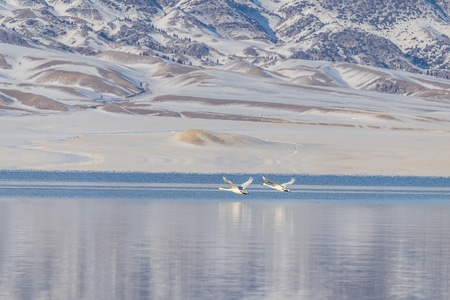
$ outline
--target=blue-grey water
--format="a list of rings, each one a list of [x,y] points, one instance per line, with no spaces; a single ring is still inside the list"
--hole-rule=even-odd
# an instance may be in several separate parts
[[[225,187],[220,174],[188,174],[0,171],[0,299],[278,299],[450,299],[450,178],[344,176],[298,176],[291,193],[280,193],[261,186],[261,175],[252,175],[255,179],[248,189],[250,195],[239,195],[217,190],[219,186]],[[249,178],[247,174],[228,174],[228,178],[238,183]],[[281,182],[290,180],[290,175],[268,175]]]

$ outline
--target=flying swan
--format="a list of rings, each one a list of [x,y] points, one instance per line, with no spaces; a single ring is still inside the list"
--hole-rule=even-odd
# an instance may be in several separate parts
[[[295,182],[295,178],[290,178],[292,179],[288,182],[281,184],[279,184],[263,176],[262,177],[264,181],[261,185],[266,186],[281,192],[290,192],[289,188],[288,190],[287,187],[287,186],[292,184]]]
[[[238,194],[243,194],[247,195],[248,193],[248,191],[244,190],[252,183],[253,179],[251,176],[246,182],[245,182],[240,185],[237,185],[232,182],[225,177],[223,177],[224,182],[231,188],[227,188],[219,187],[218,190],[220,190],[229,191]]]

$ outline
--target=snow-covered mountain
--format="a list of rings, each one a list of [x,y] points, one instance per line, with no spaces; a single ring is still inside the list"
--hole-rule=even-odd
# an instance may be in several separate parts
[[[419,72],[424,70],[437,75],[448,78],[450,41],[450,5],[449,1],[411,0],[402,1],[386,0],[381,2],[352,0],[299,1],[285,0],[238,1],[230,0],[211,1],[197,0],[184,1],[168,0],[134,0],[122,1],[106,0],[88,1],[40,0],[36,1],[22,0],[9,0],[0,2],[2,10],[2,41],[47,46],[57,49],[85,54],[93,54],[112,48],[128,46],[138,53],[156,53],[184,62],[194,62],[196,58],[208,59],[214,62],[225,62],[237,56],[252,56],[271,57],[296,58],[347,62]]]
[[[450,2],[446,0],[365,1],[355,0],[251,0],[219,0],[215,1],[195,0],[3,0],[0,4],[0,109],[21,113],[48,110],[61,111],[107,105],[111,109],[160,114],[163,110],[155,109],[154,99],[167,99],[167,94],[206,98],[232,98],[274,101],[267,93],[292,95],[283,97],[287,103],[298,101],[298,93],[318,89],[324,93],[342,91],[360,97],[360,91],[387,93],[442,102],[450,100]],[[227,95],[216,96],[218,86],[227,89]],[[248,89],[253,84],[261,87]]]

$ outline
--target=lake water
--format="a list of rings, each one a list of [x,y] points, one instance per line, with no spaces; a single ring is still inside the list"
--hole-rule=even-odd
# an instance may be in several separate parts
[[[221,174],[186,174],[0,171],[0,299],[256,299],[450,299],[450,178],[327,176],[298,176],[291,193],[280,193],[261,186],[260,176],[253,175],[254,183],[248,188],[250,195],[239,195],[217,190],[223,183]],[[243,182],[249,177],[244,174],[228,174],[228,178],[238,183]],[[272,175],[268,177],[284,182],[291,176]]]

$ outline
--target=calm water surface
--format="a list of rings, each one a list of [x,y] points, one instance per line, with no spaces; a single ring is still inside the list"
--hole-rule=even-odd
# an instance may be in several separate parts
[[[450,299],[450,185],[447,178],[409,178],[314,176],[298,176],[291,193],[280,193],[260,187],[258,175],[249,189],[251,195],[241,196],[216,190],[217,186],[224,186],[220,175],[170,174],[15,172],[0,171],[0,299]],[[246,181],[247,175],[227,175],[237,182]],[[274,179],[288,180],[290,176],[273,175]]]

